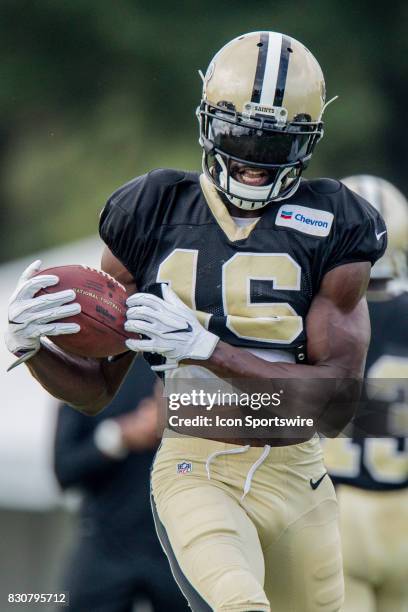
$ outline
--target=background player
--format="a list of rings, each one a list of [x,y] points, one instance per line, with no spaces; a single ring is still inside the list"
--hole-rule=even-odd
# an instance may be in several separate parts
[[[70,593],[70,609],[74,612],[131,612],[137,603],[148,600],[150,612],[188,612],[187,604],[171,575],[166,558],[157,539],[151,514],[149,499],[149,471],[158,443],[158,401],[153,394],[155,377],[145,360],[138,358],[134,363],[120,390],[110,405],[96,417],[91,418],[62,405],[58,414],[54,456],[56,477],[63,489],[76,488],[82,492],[82,500],[78,529],[65,571],[65,579],[60,589]]]
[[[377,177],[361,175],[342,179],[347,186],[370,201],[383,214],[388,230],[388,245],[386,254],[373,266],[367,295],[372,329],[372,335],[366,363],[366,377],[380,380],[369,384],[367,392],[375,397],[370,401],[370,410],[386,411],[385,429],[401,433],[400,437],[338,438],[326,441],[324,448],[325,462],[337,487],[340,510],[340,519],[346,588],[345,612],[403,612],[408,610],[408,449],[407,445],[408,421],[408,293],[402,290],[391,290],[389,280],[406,280],[408,240],[408,204],[404,196],[390,183]]]
[[[248,378],[275,384],[278,378],[293,378],[299,382],[298,392],[285,408],[314,418],[316,427],[300,436],[211,441],[204,439],[165,439],[153,469],[153,508],[159,533],[179,583],[194,610],[268,611],[272,609],[307,612],[339,610],[342,599],[342,576],[335,495],[330,481],[325,474],[316,430],[338,432],[350,418],[350,389],[344,390],[341,406],[322,413],[338,387],[333,383],[322,397],[322,386],[301,385],[302,381],[352,379],[358,389],[370,332],[364,295],[371,265],[384,253],[386,229],[378,212],[335,180],[300,180],[323,133],[322,115],[326,106],[324,78],[317,60],[303,45],[291,37],[272,32],[255,32],[235,38],[215,56],[204,77],[203,97],[199,112],[204,174],[168,170],[154,171],[127,183],[110,198],[101,216],[100,232],[107,246],[101,266],[137,293],[129,297],[126,330],[144,333],[149,339],[128,341],[129,348],[162,354],[172,377]],[[48,391],[90,414],[99,411],[116,392],[133,358],[132,352],[114,361],[75,358],[39,341],[41,333],[68,331],[52,322],[65,314],[74,293],[57,296],[55,304],[35,294],[41,283],[56,283],[56,278],[32,279],[29,269],[11,300],[7,341],[11,352],[39,349],[26,365]],[[158,281],[172,284],[163,288],[163,299],[151,294]],[[300,349],[308,339],[307,361]],[[178,473],[177,466],[183,463],[190,468]]]

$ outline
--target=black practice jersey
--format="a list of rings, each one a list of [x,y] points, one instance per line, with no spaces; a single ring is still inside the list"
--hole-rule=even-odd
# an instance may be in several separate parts
[[[376,419],[383,431],[399,433],[406,433],[408,420],[408,293],[403,293],[397,296],[375,296],[368,293],[368,300],[372,331],[372,336],[366,363],[367,393],[370,399],[367,403],[369,418]],[[384,490],[406,488],[408,484],[408,440],[403,437],[371,437],[363,438],[357,436],[353,438],[339,438],[329,444],[327,456],[329,469],[335,484],[347,484],[365,489]]]
[[[303,180],[293,197],[266,207],[260,214],[260,218],[247,227],[238,227],[229,214],[219,194],[210,181],[197,173],[158,169],[134,179],[116,191],[107,202],[100,219],[100,235],[111,251],[134,276],[139,291],[150,292],[156,282],[168,282],[183,301],[196,312],[198,318],[208,329],[230,344],[255,348],[280,348],[293,350],[306,342],[304,320],[324,275],[337,266],[351,262],[366,261],[373,263],[383,254],[386,244],[385,225],[379,213],[369,204],[338,181],[326,179]]]

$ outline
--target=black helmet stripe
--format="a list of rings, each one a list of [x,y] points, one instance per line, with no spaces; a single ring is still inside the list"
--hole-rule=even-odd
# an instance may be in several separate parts
[[[251,100],[252,102],[276,106],[282,106],[285,91],[290,55],[292,51],[290,38],[284,35],[274,33],[262,32],[258,43],[259,49],[254,83],[253,87]]]
[[[252,93],[251,101],[255,103],[259,103],[260,101],[265,72],[267,57],[268,53],[269,35],[267,32],[261,32],[260,36],[260,40],[258,44],[259,48],[255,77]]]
[[[281,108],[285,91],[288,69],[290,55],[292,51],[290,42],[289,38],[283,35],[282,40],[280,60],[276,88],[274,101],[273,105]]]

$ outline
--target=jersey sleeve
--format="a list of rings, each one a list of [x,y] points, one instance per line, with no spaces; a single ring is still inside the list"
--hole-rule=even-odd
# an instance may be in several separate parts
[[[335,220],[331,237],[322,254],[322,275],[336,267],[349,263],[367,261],[372,265],[384,254],[387,244],[387,230],[383,219],[378,211],[361,197],[342,185],[337,202],[335,213]]]
[[[137,278],[138,263],[143,250],[144,239],[142,229],[143,224],[141,211],[143,195],[146,190],[147,174],[134,179],[114,192],[107,202],[100,216],[99,230],[100,236],[112,253],[133,275]]]
[[[137,281],[146,262],[154,249],[155,243],[155,236],[165,221],[166,212],[172,199],[174,189],[185,179],[186,173],[178,170],[164,169],[155,169],[144,175],[135,178],[114,192],[107,202],[100,216],[99,232],[102,239],[114,255],[132,274]]]
[[[100,216],[99,232],[102,239],[116,258],[130,271],[136,280],[143,265],[143,258],[146,253],[145,247],[154,227],[156,213],[159,208],[162,197],[161,186],[156,179],[157,170],[153,172],[137,177],[114,192],[107,202]]]

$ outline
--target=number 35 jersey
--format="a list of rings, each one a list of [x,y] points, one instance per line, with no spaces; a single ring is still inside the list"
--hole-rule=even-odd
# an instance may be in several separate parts
[[[237,226],[227,209],[219,193],[207,178],[196,173],[168,170],[154,170],[127,183],[111,196],[101,214],[100,235],[113,254],[133,274],[139,291],[149,292],[157,282],[168,282],[183,301],[196,312],[198,319],[211,331],[230,344],[251,348],[294,349],[305,342],[305,318],[324,275],[337,266],[353,262],[366,261],[373,263],[383,254],[386,244],[386,229],[380,214],[364,200],[337,181],[326,179],[302,181],[298,190],[292,197],[265,207],[261,216],[246,227]]]

